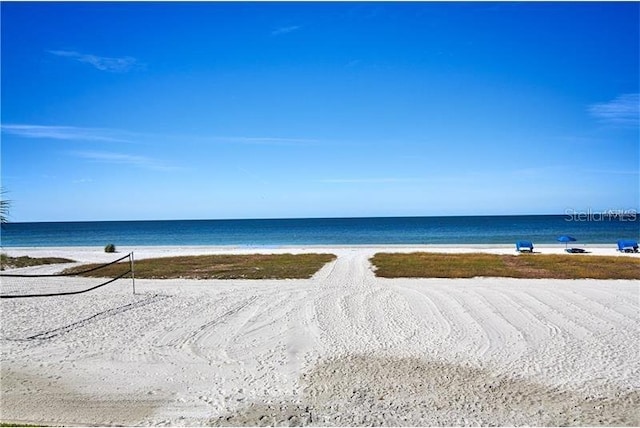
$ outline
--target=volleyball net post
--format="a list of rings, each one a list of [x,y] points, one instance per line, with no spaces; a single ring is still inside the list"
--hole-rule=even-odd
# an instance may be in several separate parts
[[[136,294],[135,283],[135,278],[134,259],[134,254],[132,251],[129,255],[130,267],[131,274],[132,286],[133,293],[134,295]]]

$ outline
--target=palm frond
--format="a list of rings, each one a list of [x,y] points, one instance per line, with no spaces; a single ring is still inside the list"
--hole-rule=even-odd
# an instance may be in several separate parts
[[[6,199],[5,196],[6,192],[4,189],[0,191],[0,223],[4,224],[8,222],[9,211],[11,203],[11,201]]]

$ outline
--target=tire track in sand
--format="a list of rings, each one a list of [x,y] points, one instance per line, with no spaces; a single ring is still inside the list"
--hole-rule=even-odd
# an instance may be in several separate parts
[[[207,314],[200,314],[196,328],[187,331],[180,329],[165,337],[177,336],[166,341],[162,338],[156,342],[154,346],[161,354],[165,354],[163,358],[174,358],[179,355],[183,358],[186,357],[182,351],[188,350],[189,354],[201,359],[208,361],[214,356],[206,350],[214,349],[217,353],[225,350],[218,347],[211,347],[207,343],[215,333],[215,327],[238,314],[257,300],[257,296],[252,296],[232,306],[224,312],[209,321],[202,323],[201,318]],[[217,354],[220,359],[226,356]]]

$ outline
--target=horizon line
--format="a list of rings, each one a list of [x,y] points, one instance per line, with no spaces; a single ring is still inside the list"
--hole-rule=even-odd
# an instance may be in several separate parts
[[[466,214],[444,215],[399,215],[377,216],[367,216],[303,217],[271,217],[249,218],[192,218],[170,219],[130,219],[108,220],[49,220],[27,221],[10,221],[2,225],[4,226],[12,224],[38,223],[86,223],[109,222],[168,222],[191,221],[276,221],[299,220],[341,220],[374,219],[427,218],[447,218],[470,217],[533,217],[566,216],[578,215],[585,216],[603,215],[618,216],[633,216],[636,220],[640,219],[640,207],[624,210],[588,210],[559,213],[527,214]]]

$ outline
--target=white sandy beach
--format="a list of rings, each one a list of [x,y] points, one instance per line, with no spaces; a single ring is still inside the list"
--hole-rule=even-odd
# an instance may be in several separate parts
[[[327,252],[339,256],[308,280],[136,280],[137,295],[132,294],[130,280],[122,280],[84,295],[1,300],[1,420],[70,425],[384,425],[409,426],[494,425],[640,425],[640,284],[634,280],[535,280],[502,278],[444,279],[376,279],[368,260],[375,252],[429,251],[515,253],[513,246],[366,246],[285,248],[171,247],[118,248],[119,254],[105,254],[102,248],[3,248],[10,256],[59,256],[85,262],[108,262],[133,250],[136,258],[221,253],[280,253]],[[618,254],[613,246],[586,246],[590,254],[638,257]],[[29,272],[53,272],[69,265],[28,268]],[[562,245],[535,248],[542,253],[564,253]]]

